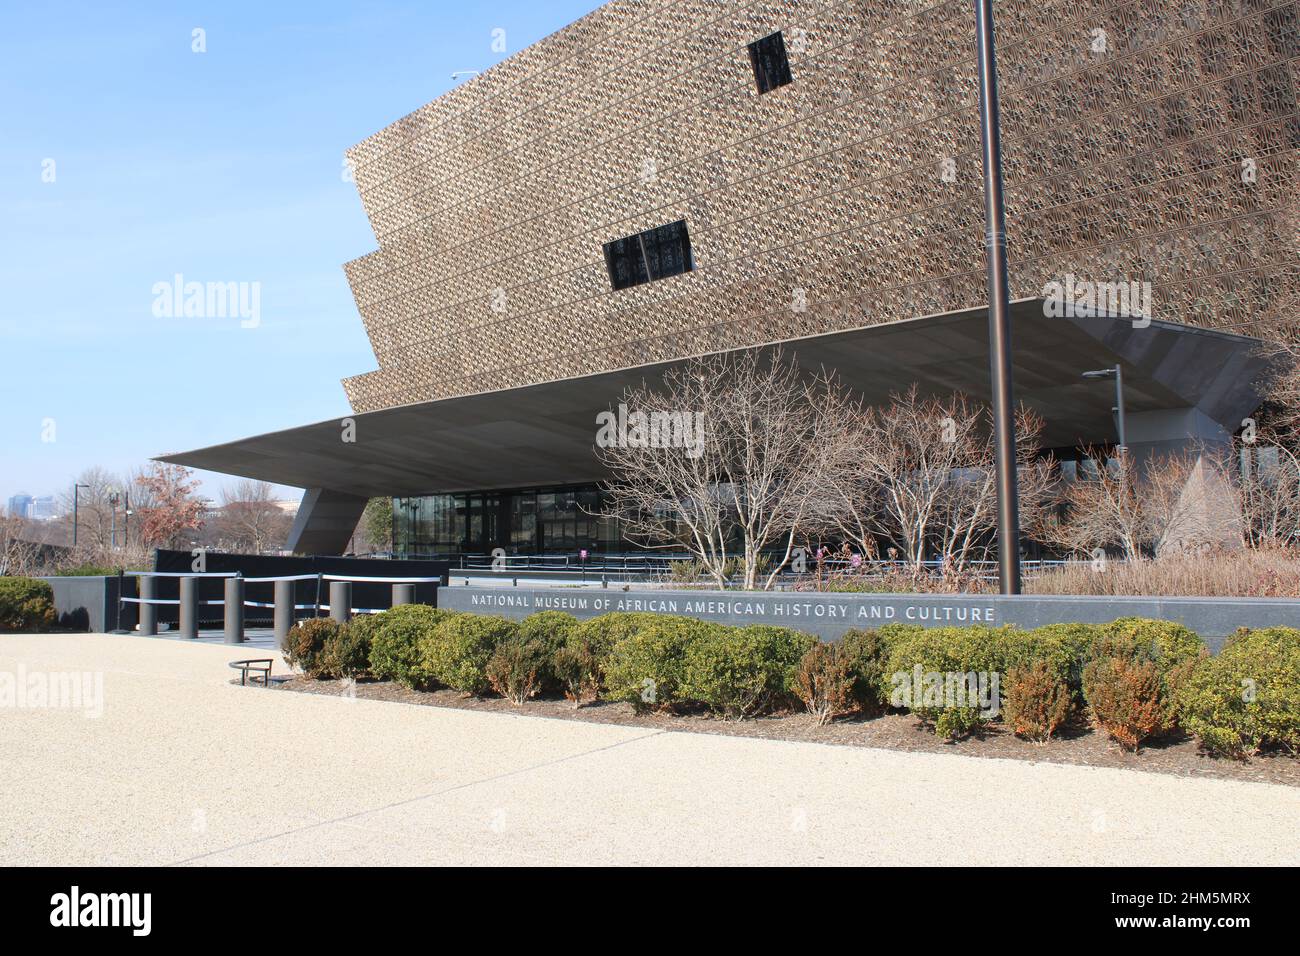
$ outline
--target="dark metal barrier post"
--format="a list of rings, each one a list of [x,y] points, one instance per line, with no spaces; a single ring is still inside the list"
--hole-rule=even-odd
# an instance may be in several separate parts
[[[278,646],[283,646],[283,642],[294,623],[295,581],[277,580],[274,584],[274,608],[273,627],[275,640]]]
[[[186,576],[179,579],[179,629],[180,637],[184,639],[197,639],[199,635],[199,630],[198,578]]]
[[[352,583],[345,581],[331,581],[329,587],[330,617],[337,622],[345,623],[350,619],[351,615]]]
[[[244,600],[245,582],[241,575],[224,579],[224,606],[225,644],[238,644],[244,642]]]
[[[415,586],[412,584],[394,584],[392,587],[392,596],[391,605],[395,607],[414,603],[415,593]]]
[[[979,97],[986,218],[987,279],[989,298],[990,358],[998,507],[998,546],[1000,589],[1002,594],[1019,594],[1021,590],[1019,551],[1019,525],[1013,397],[1012,355],[1000,138],[1000,129],[992,0],[975,0]]]
[[[139,621],[139,634],[146,636],[157,636],[157,616],[156,605],[151,603],[155,596],[155,578],[148,576],[144,576],[139,579],[140,608]]]

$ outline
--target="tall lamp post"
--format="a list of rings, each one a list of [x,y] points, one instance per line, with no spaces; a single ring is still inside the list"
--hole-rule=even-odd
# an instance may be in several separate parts
[[[109,493],[108,498],[111,516],[110,523],[110,546],[112,550],[116,550],[117,545],[116,536],[116,508],[120,501],[120,496],[118,492],[114,490]]]
[[[979,100],[986,218],[985,237],[989,307],[990,362],[997,499],[997,522],[1000,593],[1019,594],[1021,590],[1019,525],[1010,323],[998,99],[992,0],[975,0]]]
[[[79,505],[79,488],[89,488],[90,484],[84,484],[74,483],[74,524],[72,545],[74,549],[77,547],[78,537]]]
[[[1116,406],[1112,409],[1116,414],[1116,420],[1118,436],[1118,443],[1117,450],[1121,456],[1127,453],[1125,407],[1123,388],[1122,368],[1118,364],[1110,368],[1091,371],[1082,373],[1083,379],[1096,380],[1115,380]]]

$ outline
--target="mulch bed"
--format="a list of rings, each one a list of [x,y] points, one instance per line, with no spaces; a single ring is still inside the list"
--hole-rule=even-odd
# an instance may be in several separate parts
[[[474,698],[453,690],[413,691],[391,682],[361,680],[352,688],[338,680],[313,680],[298,676],[273,680],[272,687],[290,691],[339,696],[352,692],[358,698],[422,705],[678,731],[919,752],[942,753],[1127,769],[1189,777],[1201,777],[1300,786],[1300,760],[1282,754],[1262,754],[1244,762],[1202,754],[1193,739],[1181,734],[1149,742],[1136,754],[1131,754],[1080,719],[1047,744],[1041,746],[1019,739],[996,723],[980,733],[955,742],[941,740],[909,714],[897,713],[843,719],[819,728],[806,714],[794,712],[739,721],[720,720],[705,713],[667,714],[636,714],[629,703],[596,702],[575,710],[567,700],[535,699],[520,708],[501,698]]]

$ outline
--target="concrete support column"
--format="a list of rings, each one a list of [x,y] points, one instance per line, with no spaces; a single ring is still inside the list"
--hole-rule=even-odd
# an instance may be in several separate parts
[[[179,629],[180,637],[186,639],[198,639],[199,609],[198,599],[199,581],[196,577],[187,577],[180,578],[179,585]]]
[[[146,636],[155,636],[157,632],[157,612],[156,605],[147,602],[155,598],[156,594],[155,583],[157,579],[151,576],[144,576],[139,579],[139,595],[141,602],[139,606],[139,634]]]
[[[329,590],[330,617],[340,623],[345,623],[351,618],[352,588],[351,582],[343,581],[330,581]]]
[[[411,584],[394,584],[392,587],[392,596],[391,605],[395,607],[414,603],[415,597],[415,585]]]
[[[295,582],[291,581],[282,580],[274,582],[274,613],[273,620],[274,636],[278,647],[283,645],[283,641],[294,624]]]
[[[244,603],[245,583],[243,577],[231,577],[224,580],[224,610],[225,644],[238,644],[244,642]]]
[[[287,549],[296,554],[343,555],[368,502],[368,498],[320,488],[313,488],[305,492],[287,541]]]

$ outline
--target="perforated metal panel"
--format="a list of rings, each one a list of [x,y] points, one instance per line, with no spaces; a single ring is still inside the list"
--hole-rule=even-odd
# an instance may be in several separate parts
[[[343,382],[357,411],[524,385],[746,345],[978,306],[984,301],[983,225],[972,11],[968,0],[924,7],[915,0],[738,3],[721,0],[616,0],[383,130],[348,151],[379,250],[344,266],[380,367]],[[1009,0],[996,4],[1012,297],[1034,296],[1054,278],[1150,281],[1156,318],[1251,333],[1256,316],[1297,302],[1300,180],[1300,13],[1295,2]],[[603,243],[678,219],[688,222],[695,261],[693,272],[612,293],[602,253]],[[783,31],[794,80],[759,96],[746,45],[777,30]]]

